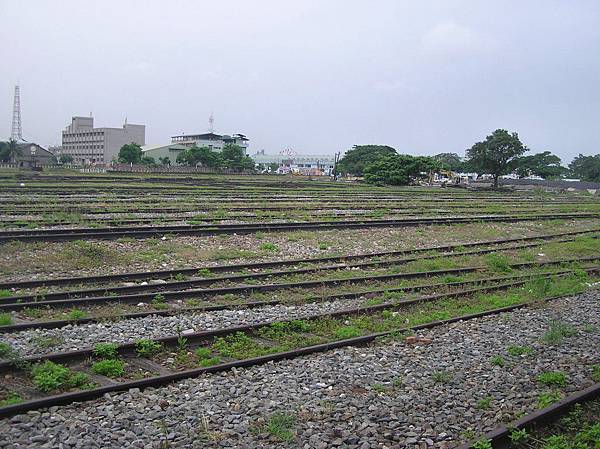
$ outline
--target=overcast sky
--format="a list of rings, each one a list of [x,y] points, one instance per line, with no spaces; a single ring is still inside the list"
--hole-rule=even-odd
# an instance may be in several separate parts
[[[93,115],[97,126],[121,126],[126,115],[130,123],[146,124],[146,143],[167,143],[174,134],[206,132],[210,113],[214,112],[216,133],[245,133],[250,139],[250,152],[262,149],[271,154],[289,147],[302,154],[329,154],[359,144],[387,144],[406,154],[460,153],[498,127],[516,131],[533,152],[551,150],[568,162],[579,153],[600,154],[600,0],[474,1],[330,0],[149,1],[56,1],[0,0],[0,106],[0,137],[10,136],[14,83],[20,82],[24,138],[46,145],[60,143],[60,133],[74,115]]]

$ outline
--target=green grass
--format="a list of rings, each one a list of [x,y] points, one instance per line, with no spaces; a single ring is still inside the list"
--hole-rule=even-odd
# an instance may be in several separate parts
[[[432,374],[432,378],[435,383],[447,384],[451,382],[453,378],[452,374],[448,372],[444,371],[437,371]]]
[[[162,344],[148,339],[141,339],[135,342],[135,350],[138,356],[147,358],[152,356],[156,354],[161,351],[163,347]]]
[[[238,359],[243,359],[261,356],[274,352],[278,352],[277,348],[268,347],[258,342],[242,332],[237,332],[237,333],[223,337],[216,338],[212,346],[213,350],[223,356]]]
[[[23,400],[20,395],[14,392],[9,392],[4,400],[0,400],[0,407],[3,407],[16,404],[23,402]]]
[[[77,320],[85,318],[89,315],[84,311],[77,309],[73,309],[75,310],[71,310],[68,314],[68,319],[71,320]]]
[[[481,399],[477,401],[476,406],[477,409],[483,410],[487,410],[491,407],[491,403],[493,399],[490,395],[486,397]]]
[[[490,361],[492,364],[493,365],[501,367],[504,367],[505,363],[504,357],[503,357],[500,355],[496,355],[491,358]]]
[[[495,272],[506,273],[512,271],[509,258],[505,255],[496,253],[492,253],[485,256],[486,263],[490,270]]]
[[[13,350],[9,343],[4,342],[0,342],[0,357],[5,357],[11,354],[12,354]]]
[[[0,298],[5,297],[9,297],[13,295],[13,293],[11,290],[7,289],[0,289]]]
[[[125,362],[121,360],[117,359],[106,359],[93,363],[92,367],[92,371],[97,374],[103,375],[112,378],[122,377],[125,372]]]
[[[43,348],[43,349],[57,346],[64,343],[64,339],[59,336],[37,336],[32,339],[32,343],[39,348]]]
[[[511,345],[507,347],[507,352],[510,356],[515,357],[532,354],[534,351],[532,347],[526,346]]]
[[[277,245],[273,243],[265,242],[266,243],[262,243],[259,247],[261,251],[273,252],[277,252],[279,249]]]
[[[577,331],[574,326],[569,324],[558,321],[552,321],[548,329],[544,334],[542,338],[542,341],[550,345],[557,345],[561,343],[565,339],[577,335]]]
[[[93,352],[94,356],[101,358],[108,359],[113,359],[117,358],[118,354],[118,345],[115,343],[98,343],[93,347]]]
[[[551,391],[547,392],[543,392],[539,394],[538,401],[538,408],[541,409],[545,408],[562,399],[561,393],[557,391]]]
[[[90,383],[87,374],[72,371],[63,365],[47,361],[33,367],[31,372],[34,384],[41,392],[50,392],[59,390],[84,387]]]
[[[565,373],[557,371],[552,371],[548,372],[544,372],[537,377],[537,381],[547,386],[557,387],[561,388],[566,386],[567,377]]]
[[[592,372],[591,377],[594,382],[600,382],[600,365],[593,365],[592,368]]]
[[[296,418],[291,414],[282,412],[278,412],[270,416],[267,422],[266,427],[267,432],[280,441],[285,442],[290,442],[294,440],[294,435],[293,428],[296,422]]]
[[[6,326],[11,325],[13,321],[12,319],[12,315],[9,313],[0,313],[0,326]]]

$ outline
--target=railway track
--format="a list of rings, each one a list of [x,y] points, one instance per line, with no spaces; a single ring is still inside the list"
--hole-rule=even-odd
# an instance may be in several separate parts
[[[11,241],[62,241],[86,239],[113,239],[125,237],[142,238],[161,236],[167,234],[190,235],[246,234],[262,231],[266,232],[308,230],[347,229],[361,229],[375,227],[399,227],[433,225],[441,225],[478,222],[516,222],[561,219],[590,219],[600,217],[599,213],[586,213],[566,214],[514,215],[479,215],[455,217],[429,217],[402,219],[351,221],[324,221],[250,224],[240,225],[236,224],[192,225],[130,227],[126,229],[106,228],[81,228],[61,229],[0,231],[0,243]]]
[[[500,243],[488,243],[487,248],[456,252],[454,249],[463,247],[456,246],[448,251],[429,255],[380,260],[381,257],[392,257],[406,254],[406,251],[399,251],[383,253],[310,259],[295,262],[305,267],[259,273],[246,272],[262,268],[288,265],[291,261],[255,263],[215,267],[216,271],[209,268],[200,268],[195,271],[188,270],[178,271],[177,276],[193,275],[194,279],[186,280],[177,280],[171,279],[162,283],[151,283],[146,285],[124,286],[105,286],[93,288],[71,290],[63,292],[45,292],[41,294],[17,295],[0,297],[0,304],[10,302],[32,303],[41,300],[52,300],[87,297],[92,295],[111,296],[148,292],[156,293],[176,289],[182,291],[186,289],[221,283],[235,283],[248,284],[260,280],[319,273],[333,271],[395,266],[403,265],[412,262],[437,259],[441,257],[457,257],[489,254],[498,251],[509,251],[540,246],[539,242],[531,242],[526,239],[512,239],[517,240],[517,244],[498,247]],[[205,269],[210,273],[228,268],[233,271],[245,270],[240,274],[230,274],[223,276],[206,276]],[[574,233],[569,236],[543,240],[546,242],[563,243],[574,241]],[[318,265],[306,267],[308,263],[315,264],[325,262],[339,262],[333,265]],[[363,260],[357,263],[348,263],[349,260]],[[199,271],[205,275],[199,277]]]
[[[513,243],[539,241],[541,242],[600,233],[600,227],[587,230],[575,231],[547,234],[542,234],[524,237],[474,241],[409,249],[357,254],[299,259],[288,259],[237,264],[227,264],[221,265],[188,267],[179,269],[123,273],[119,274],[33,280],[0,282],[0,289],[19,289],[43,287],[94,284],[98,283],[156,279],[159,278],[172,278],[178,275],[192,276],[198,273],[207,271],[211,274],[244,270],[267,269],[304,264],[330,263],[337,262],[342,263],[347,261],[383,257],[405,256],[430,252],[446,252],[458,249],[469,248],[480,246],[493,246]]]
[[[477,442],[484,441],[488,442],[493,449],[510,449],[520,446],[512,441],[511,436],[516,431],[525,431],[527,432],[538,431],[555,422],[570,411],[573,410],[576,405],[580,405],[600,398],[600,383],[596,383],[583,390],[578,391],[560,400],[545,408],[538,410],[508,424],[500,426],[485,434],[478,440],[457,446],[455,449],[477,449],[481,443]]]
[[[110,318],[129,319],[143,318],[149,316],[174,316],[186,313],[206,312],[245,308],[246,309],[284,304],[286,300],[280,299],[270,299],[272,300],[250,301],[242,303],[221,303],[192,307],[180,307],[174,309],[151,310],[142,312],[124,313],[113,315],[101,315],[75,319],[56,319],[44,321],[25,321],[10,325],[0,326],[0,333],[16,332],[31,329],[54,329],[69,325],[77,325],[98,322],[103,322]],[[497,283],[508,281],[528,280],[550,276],[564,275],[573,273],[573,270],[556,270],[545,272],[528,273],[510,276],[500,276],[474,279],[466,281],[446,282],[400,287],[388,287],[308,297],[304,299],[303,303],[324,302],[329,302],[342,299],[371,298],[380,295],[399,293],[413,293],[433,289],[449,289],[468,286]],[[597,268],[587,268],[588,272],[594,272]]]
[[[201,374],[222,371],[237,367],[250,366],[329,350],[334,348],[355,345],[363,345],[380,338],[397,336],[404,332],[431,328],[453,322],[511,311],[529,305],[527,301],[517,303],[502,307],[414,326],[398,326],[389,313],[393,310],[452,297],[470,297],[479,293],[504,290],[524,283],[520,281],[492,286],[481,287],[444,294],[431,295],[394,303],[388,303],[309,316],[299,321],[276,321],[188,334],[184,338],[180,335],[162,338],[155,341],[159,348],[185,348],[199,354],[202,347],[202,354],[214,355],[217,338],[245,335],[249,338],[261,338],[266,352],[256,357],[238,359],[225,356],[208,359],[216,363],[198,368],[168,369],[161,360],[158,352],[154,360],[151,353],[140,353],[140,342],[119,345],[114,348],[115,356],[144,373],[146,377],[137,380],[127,379],[117,380],[102,376],[92,375],[91,380],[96,383],[93,388],[57,394],[34,392],[29,377],[29,367],[36,363],[49,361],[66,363],[69,369],[89,370],[90,357],[98,357],[98,348],[89,348],[76,351],[23,358],[13,356],[11,360],[0,364],[0,372],[5,373],[1,381],[5,388],[20,386],[20,391],[30,400],[0,408],[0,416],[8,416],[40,408],[97,398],[108,392],[122,391],[132,388],[155,387]],[[315,334],[317,328],[310,325],[325,319],[345,323],[345,319],[358,316],[372,315],[380,312],[379,318],[391,319],[391,325],[382,331],[370,332],[362,335],[338,338]],[[274,331],[283,332],[282,328],[305,338],[301,344],[282,345],[282,337]],[[270,335],[275,340],[265,343],[265,338]]]
[[[343,277],[331,279],[318,279],[314,280],[253,285],[246,284],[235,286],[173,290],[162,289],[160,285],[154,285],[150,292],[135,293],[106,295],[107,296],[66,297],[62,292],[40,297],[34,295],[3,298],[0,304],[0,311],[16,311],[32,307],[59,306],[73,306],[107,304],[130,304],[153,300],[159,292],[162,300],[167,301],[178,299],[184,299],[201,298],[209,296],[239,294],[250,294],[254,292],[264,292],[278,290],[320,288],[349,284],[419,278],[446,275],[456,275],[474,272],[487,269],[485,265],[474,266],[437,270],[350,277]],[[516,269],[574,263],[593,262],[600,260],[600,255],[587,257],[534,262],[522,262],[509,265],[512,269]],[[214,279],[199,281],[205,283],[214,283]],[[271,273],[266,273],[254,276],[268,277]],[[233,279],[246,278],[250,276],[243,275]],[[192,284],[195,287],[200,284]],[[222,277],[220,281],[226,280]]]

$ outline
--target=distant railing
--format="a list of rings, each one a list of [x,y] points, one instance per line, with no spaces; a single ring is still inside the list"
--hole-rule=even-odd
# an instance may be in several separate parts
[[[255,174],[256,172],[252,170],[219,169],[204,167],[179,166],[159,165],[154,166],[142,165],[117,164],[109,165],[105,170],[108,172],[124,172],[147,173],[200,173],[223,174],[238,174],[246,175]]]

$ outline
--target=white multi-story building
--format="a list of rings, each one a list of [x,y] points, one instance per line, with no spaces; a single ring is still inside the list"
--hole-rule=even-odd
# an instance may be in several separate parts
[[[292,153],[287,153],[275,155],[268,155],[262,150],[251,156],[256,165],[261,165],[265,167],[274,164],[278,166],[277,173],[295,173],[307,175],[332,175],[335,163],[335,157],[332,155],[304,155]]]
[[[245,155],[248,147],[248,140],[246,136],[242,134],[224,135],[219,135],[209,131],[208,133],[191,135],[182,135],[172,136],[171,140],[173,144],[179,144],[188,147],[196,146],[199,147],[207,147],[215,151],[221,151],[226,144],[233,144],[237,145],[243,149]]]
[[[62,133],[62,143],[61,154],[67,154],[72,156],[75,164],[107,164],[118,157],[119,150],[123,145],[134,143],[141,145],[145,145],[145,125],[128,124],[126,120],[122,128],[93,128],[93,117],[89,117],[72,117],[72,122]]]

